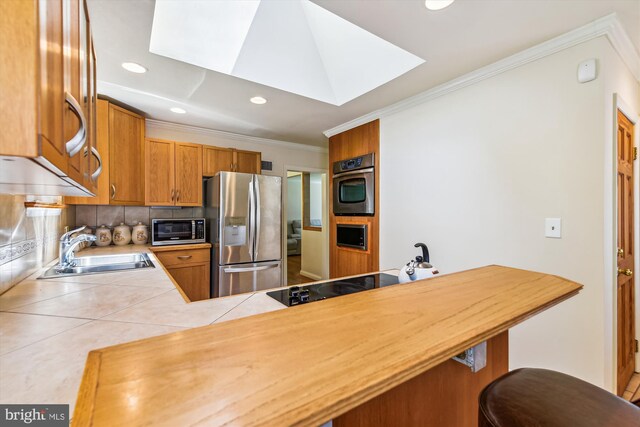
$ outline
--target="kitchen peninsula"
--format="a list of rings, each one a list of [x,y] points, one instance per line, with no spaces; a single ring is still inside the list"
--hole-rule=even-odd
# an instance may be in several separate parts
[[[73,419],[76,426],[130,425],[144,423],[156,425],[319,425],[333,418],[335,426],[367,424],[367,419],[382,422],[390,416],[402,424],[403,417],[421,425],[474,425],[477,396],[468,395],[508,370],[508,329],[530,317],[578,293],[582,285],[555,276],[497,266],[489,266],[423,281],[377,289],[267,313],[96,350],[89,353]],[[448,359],[483,341],[487,341],[487,366],[474,374],[465,366]]]

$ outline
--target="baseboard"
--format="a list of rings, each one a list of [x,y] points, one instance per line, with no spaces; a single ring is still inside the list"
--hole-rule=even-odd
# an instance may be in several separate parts
[[[301,270],[299,274],[302,276],[303,276],[316,280],[322,280],[322,277],[318,275]]]

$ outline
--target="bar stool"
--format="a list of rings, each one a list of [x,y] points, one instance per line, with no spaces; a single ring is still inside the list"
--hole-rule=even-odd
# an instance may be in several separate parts
[[[628,427],[640,427],[640,408],[598,387],[574,377],[557,372],[543,369],[524,368],[510,372],[492,382],[481,393],[479,399],[479,427]]]

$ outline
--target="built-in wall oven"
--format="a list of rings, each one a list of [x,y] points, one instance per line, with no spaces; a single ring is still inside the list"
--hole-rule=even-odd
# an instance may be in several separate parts
[[[334,162],[333,167],[333,211],[335,215],[366,216],[371,216],[375,214],[375,176],[374,153],[373,153],[349,159]]]
[[[205,226],[205,218],[199,218],[197,219],[152,219],[151,224],[152,246],[174,245],[181,244],[206,243]]]

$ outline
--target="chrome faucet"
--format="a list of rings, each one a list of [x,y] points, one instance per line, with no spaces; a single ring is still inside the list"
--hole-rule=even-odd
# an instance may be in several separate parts
[[[85,230],[86,225],[63,234],[60,239],[59,248],[59,262],[56,271],[61,271],[74,265],[74,249],[80,244],[87,241],[94,241],[97,239],[95,235],[87,234],[81,234],[72,239],[70,235]]]

